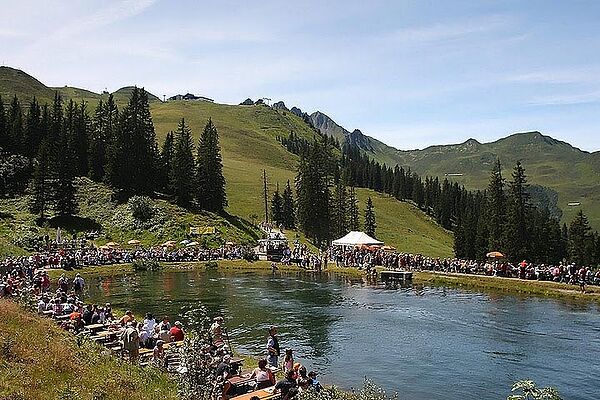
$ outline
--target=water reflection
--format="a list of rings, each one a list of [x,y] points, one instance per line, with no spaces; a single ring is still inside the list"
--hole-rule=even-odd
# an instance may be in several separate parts
[[[562,302],[546,299],[466,292],[453,288],[378,284],[373,287],[361,279],[313,275],[256,273],[228,274],[217,272],[186,271],[182,272],[150,272],[124,278],[107,278],[92,286],[91,297],[98,302],[110,301],[118,308],[131,308],[138,315],[148,311],[178,319],[183,307],[199,301],[213,314],[224,314],[234,347],[241,351],[256,355],[264,354],[268,325],[279,325],[282,346],[293,348],[306,367],[322,372],[321,380],[347,388],[360,386],[366,374],[383,387],[399,391],[401,399],[458,399],[505,398],[514,379],[532,378],[540,384],[558,386],[565,399],[598,399],[596,383],[600,376],[600,315],[597,308],[584,303]]]

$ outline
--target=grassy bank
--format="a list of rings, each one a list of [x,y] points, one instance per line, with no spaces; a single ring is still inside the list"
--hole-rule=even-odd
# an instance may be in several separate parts
[[[448,274],[422,271],[413,273],[413,283],[437,286],[449,286],[469,289],[471,290],[496,291],[523,295],[589,300],[600,302],[600,287],[596,286],[586,286],[586,293],[580,293],[579,286],[553,282],[524,280],[518,279],[476,275],[458,274]]]
[[[73,277],[78,273],[86,277],[110,276],[131,274],[135,272],[132,264],[119,264],[115,265],[105,265],[101,266],[85,267],[81,269],[67,271],[62,269],[55,269],[49,270],[50,279],[57,279],[63,274],[68,277]],[[250,271],[261,272],[272,272],[271,262],[265,261],[257,261],[251,262],[244,260],[220,260],[215,262],[217,270],[224,271],[239,272]],[[180,263],[161,263],[162,269],[164,271],[203,270],[215,268],[213,262],[182,262]],[[340,268],[335,266],[335,264],[329,264],[328,268],[322,272],[358,277],[363,275],[363,271],[356,268]],[[293,265],[287,266],[279,263],[277,266],[279,272],[298,272],[313,273]]]
[[[535,296],[600,301],[600,286],[586,286],[586,293],[580,293],[579,286],[553,282],[522,280],[518,279],[462,274],[450,274],[422,271],[413,273],[413,283],[432,286],[448,286],[477,291],[492,291],[530,296]],[[260,261],[250,262],[243,260],[220,260],[215,263],[208,262],[161,263],[164,271],[204,270],[213,268],[220,271],[239,272],[256,272],[271,273],[271,263],[267,261]],[[71,278],[80,272],[84,277],[124,275],[135,273],[131,264],[122,264],[91,267],[69,271],[58,269],[49,271],[51,279],[56,279],[63,274]],[[337,267],[331,262],[323,273],[335,274],[358,278],[364,276],[364,271],[357,268],[349,268]],[[314,273],[294,265],[286,266],[278,263],[278,272],[301,273]],[[384,269],[378,266],[378,272]]]
[[[157,399],[165,400],[178,398],[176,383],[168,376],[153,369],[134,367],[108,355],[103,355],[99,346],[87,341],[78,347],[75,337],[57,327],[53,321],[35,316],[11,301],[0,300],[0,377],[0,399],[91,399]]]

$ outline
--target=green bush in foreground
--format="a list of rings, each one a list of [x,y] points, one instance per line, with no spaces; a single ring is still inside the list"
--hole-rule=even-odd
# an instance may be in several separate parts
[[[557,390],[551,387],[539,388],[537,387],[536,383],[531,380],[522,380],[514,383],[511,392],[520,392],[520,394],[515,394],[507,396],[507,400],[562,400]]]

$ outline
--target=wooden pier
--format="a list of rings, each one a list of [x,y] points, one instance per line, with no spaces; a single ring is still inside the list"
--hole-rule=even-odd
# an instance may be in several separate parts
[[[412,281],[412,271],[407,271],[386,270],[380,272],[380,276],[382,281],[387,282],[393,281],[394,282],[408,282]]]

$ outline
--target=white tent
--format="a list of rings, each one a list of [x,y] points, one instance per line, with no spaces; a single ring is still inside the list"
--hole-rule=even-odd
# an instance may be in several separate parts
[[[384,243],[373,238],[369,236],[363,232],[356,231],[352,231],[348,233],[348,234],[341,238],[333,241],[332,244],[335,246],[344,246],[348,247],[353,246],[368,245],[383,245]]]

